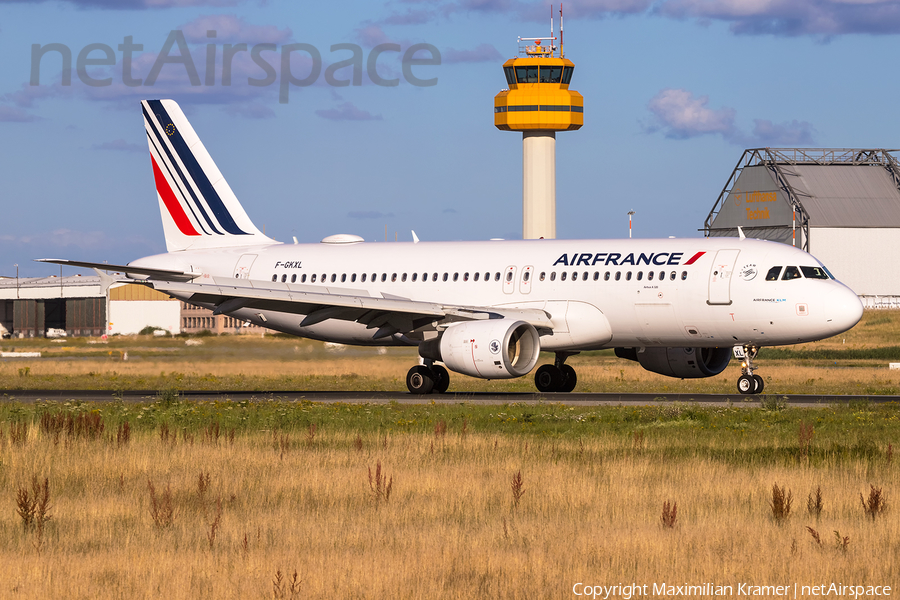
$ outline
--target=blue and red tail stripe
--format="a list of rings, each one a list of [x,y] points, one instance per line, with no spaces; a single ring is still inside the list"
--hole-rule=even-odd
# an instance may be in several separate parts
[[[202,220],[216,234],[223,235],[221,230],[230,235],[250,235],[238,226],[203,169],[200,165],[165,109],[160,100],[150,100],[146,102],[156,119],[151,118],[144,108],[144,116],[154,135],[157,147],[162,150],[160,157],[166,164],[167,170],[174,180],[181,183],[180,188],[187,192],[182,197],[202,228]],[[157,188],[167,208],[181,231],[186,235],[199,235],[191,225],[192,234],[181,227],[186,221],[189,226],[191,222],[182,208],[178,217],[169,202],[173,202],[181,209],[174,192],[168,185],[163,174],[154,160],[154,175],[158,170]],[[159,184],[160,180],[164,182],[169,194],[169,201],[165,198]],[[177,156],[184,168],[182,169],[172,155],[169,145]],[[202,197],[202,202],[195,194],[192,182]],[[204,209],[204,200],[212,215]]]

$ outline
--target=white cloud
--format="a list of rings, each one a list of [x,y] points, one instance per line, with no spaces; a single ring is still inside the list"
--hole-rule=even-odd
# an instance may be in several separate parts
[[[266,43],[285,44],[292,40],[293,34],[290,28],[279,29],[273,25],[254,25],[248,22],[242,17],[231,15],[207,15],[201,16],[181,26],[186,39],[190,43],[247,43],[251,46],[258,43]],[[213,38],[207,37],[207,31],[215,31],[217,35]]]
[[[707,107],[709,100],[708,96],[695,97],[692,92],[682,89],[664,89],[649,101],[648,107],[656,118],[656,126],[651,126],[651,130],[661,130],[665,132],[666,137],[682,139],[708,134],[720,134],[726,137],[734,136],[735,129],[735,110],[728,108],[713,110]]]
[[[736,111],[732,108],[710,109],[708,96],[695,96],[692,92],[682,89],[664,89],[650,100],[647,107],[653,115],[653,122],[644,128],[649,133],[661,132],[669,139],[686,139],[709,135],[719,135],[730,143],[746,147],[783,146],[807,146],[814,145],[815,128],[808,122],[795,120],[783,123],[776,123],[763,119],[754,119],[754,126],[751,133],[745,133],[736,124]]]
[[[381,115],[373,115],[367,111],[358,108],[350,102],[345,102],[335,109],[329,109],[317,110],[316,114],[321,117],[329,120],[340,121],[354,121],[377,120],[382,120]]]

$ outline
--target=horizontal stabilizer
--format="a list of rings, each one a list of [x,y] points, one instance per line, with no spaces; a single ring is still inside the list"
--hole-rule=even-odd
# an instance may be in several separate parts
[[[199,276],[199,273],[193,273],[182,271],[137,267],[133,267],[126,265],[119,265],[61,259],[35,259],[36,262],[50,263],[67,266],[88,268],[105,271],[114,271],[137,275],[143,275],[155,279],[169,281],[189,281]]]

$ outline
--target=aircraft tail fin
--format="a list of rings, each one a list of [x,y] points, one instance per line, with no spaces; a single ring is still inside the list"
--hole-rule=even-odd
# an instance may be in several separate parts
[[[251,221],[177,103],[172,100],[146,100],[141,103],[166,241],[168,251],[272,244],[277,242],[263,234]]]

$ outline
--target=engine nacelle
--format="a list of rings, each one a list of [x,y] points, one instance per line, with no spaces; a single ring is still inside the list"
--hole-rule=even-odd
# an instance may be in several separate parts
[[[639,362],[645,370],[671,377],[682,378],[701,378],[714,376],[722,372],[728,364],[732,355],[732,348],[694,348],[690,347],[680,348],[666,347],[668,348],[646,348],[642,350],[635,348],[615,348],[616,356]]]
[[[535,328],[525,321],[513,321],[508,318],[494,320],[469,321],[452,324],[445,330],[440,338],[421,343],[418,350],[422,357],[442,361],[448,369],[471,376],[487,379],[506,379],[519,377],[528,374],[536,365],[540,351],[540,338]]]

